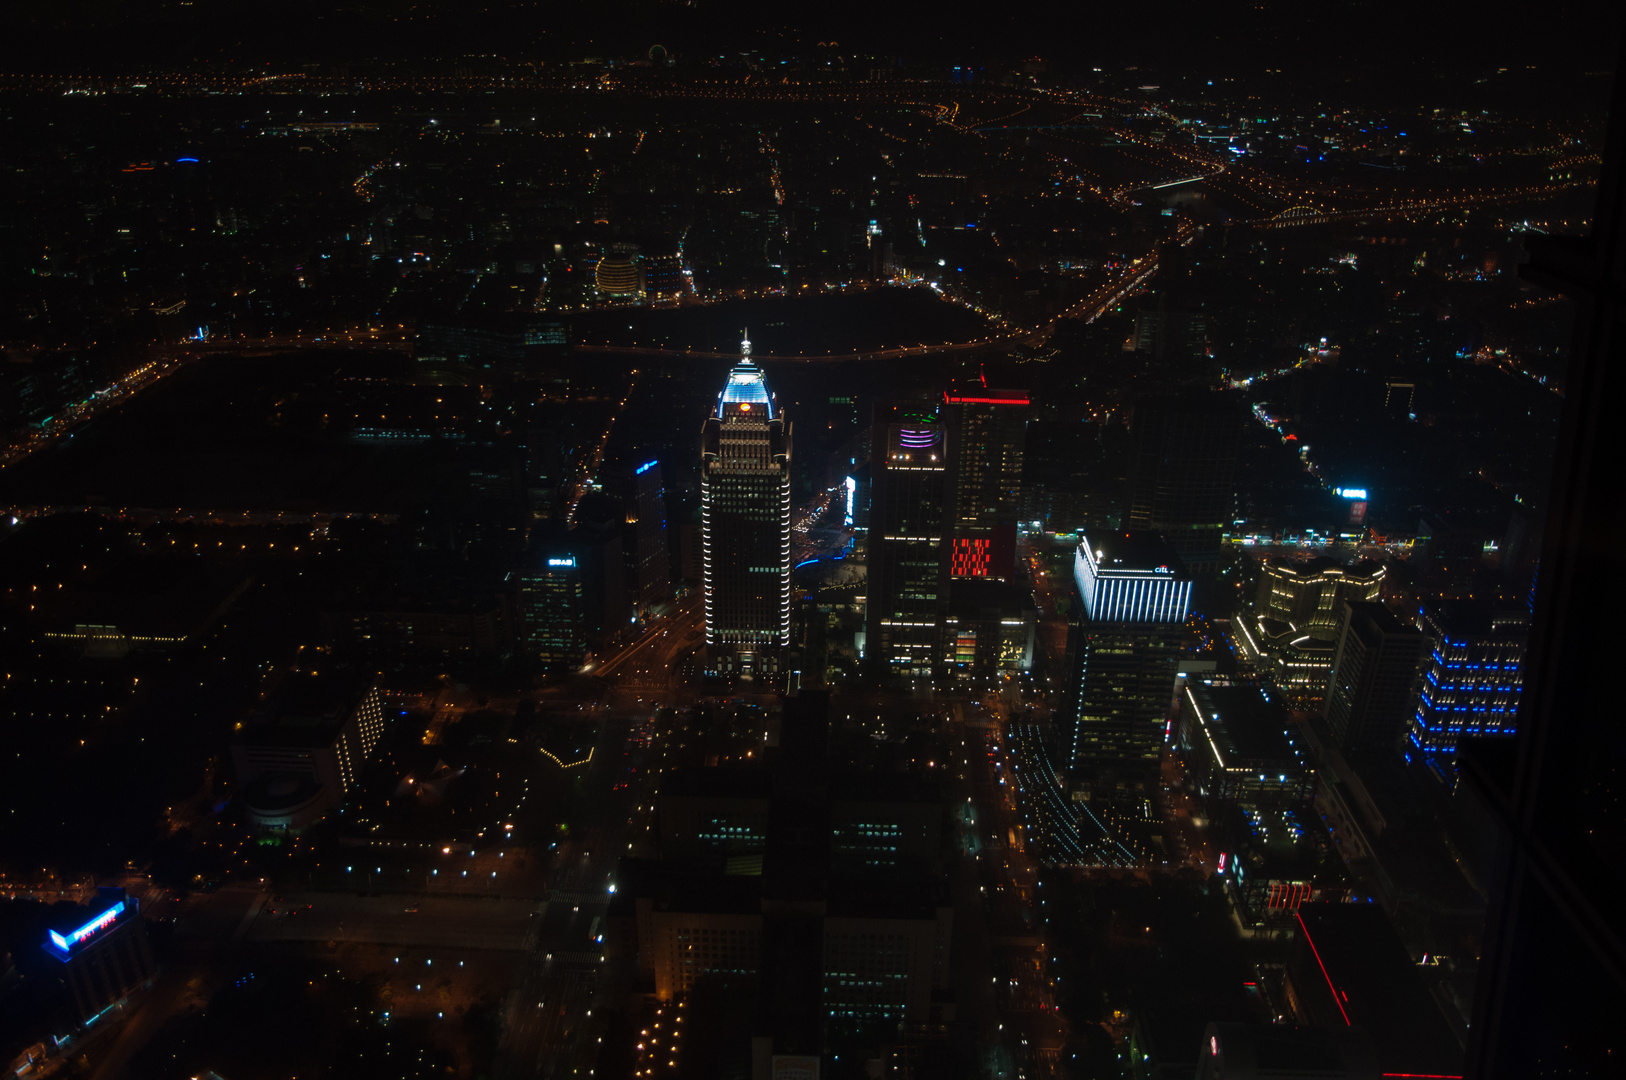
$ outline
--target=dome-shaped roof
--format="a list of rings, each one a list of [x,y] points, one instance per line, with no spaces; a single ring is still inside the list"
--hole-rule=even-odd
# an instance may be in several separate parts
[[[645,290],[641,269],[633,257],[612,255],[600,258],[595,273],[595,284],[600,291],[612,295],[642,295]]]

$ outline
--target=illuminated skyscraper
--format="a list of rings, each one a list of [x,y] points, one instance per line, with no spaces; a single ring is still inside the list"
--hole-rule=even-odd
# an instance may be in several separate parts
[[[946,415],[952,430],[954,513],[949,572],[952,578],[1009,578],[1014,574],[1016,525],[1019,509],[1028,395],[1025,391],[995,390],[977,386],[945,393]]]
[[[1173,697],[1184,625],[1190,606],[1192,583],[1174,550],[1156,533],[1118,532],[1084,535],[1075,554],[1075,614],[1069,631],[1067,669],[1069,680],[1056,726],[1061,759],[1067,763],[1074,799],[1130,807],[1138,806],[1155,785],[1165,727]]]
[[[570,670],[581,665],[586,653],[586,635],[581,562],[565,539],[550,546],[539,546],[526,566],[516,574],[521,641],[525,654],[545,670]]]
[[[767,387],[763,373],[750,359],[750,340],[742,340],[742,360],[732,369],[712,415],[704,422],[700,468],[704,595],[708,665],[715,670],[740,674],[771,673],[778,669],[777,650],[790,642],[790,426]]]
[[[1454,784],[1457,740],[1466,736],[1512,736],[1523,682],[1523,663],[1529,624],[1523,613],[1494,612],[1481,605],[1446,602],[1435,603],[1419,615],[1419,625],[1433,640],[1432,652],[1425,666],[1425,677],[1409,736],[1408,755],[1421,751],[1432,768]]]
[[[873,424],[871,460],[873,485],[868,556],[865,659],[878,671],[894,675],[927,676],[945,662],[943,632],[948,600],[948,539],[952,525],[953,501],[949,479],[948,431],[935,404],[877,405]]]
[[[1366,562],[1347,566],[1329,557],[1306,562],[1268,560],[1261,569],[1257,594],[1251,609],[1241,608],[1231,623],[1240,660],[1256,672],[1267,676],[1294,704],[1319,710],[1323,700],[1335,645],[1339,615],[1344,601],[1374,601],[1379,598],[1386,571],[1382,565]]]
[[[154,977],[155,969],[144,921],[139,914],[139,898],[128,896],[122,887],[101,887],[91,909],[91,918],[85,920],[83,910],[58,915],[47,935],[45,951],[65,965],[64,980],[72,990],[80,1021],[87,1026],[101,1015],[125,1003],[129,995]]]

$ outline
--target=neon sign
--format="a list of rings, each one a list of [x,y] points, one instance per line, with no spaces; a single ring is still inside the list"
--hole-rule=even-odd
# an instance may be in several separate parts
[[[53,930],[48,932],[51,941],[56,947],[64,952],[70,951],[72,947],[82,942],[114,922],[125,908],[125,900],[120,900],[112,907],[66,935],[61,934]]]
[[[991,557],[990,540],[986,538],[959,537],[954,539],[951,556],[951,576],[958,578],[967,577],[985,577],[989,575]]]
[[[1340,496],[1348,499],[1365,500],[1368,498],[1367,488],[1340,488],[1335,491]]]
[[[574,568],[576,564],[574,557],[568,557],[564,558],[548,558],[547,565],[555,567],[561,567]]]
[[[635,471],[635,475],[641,475],[653,468],[657,465],[657,461],[653,460],[638,467]]]

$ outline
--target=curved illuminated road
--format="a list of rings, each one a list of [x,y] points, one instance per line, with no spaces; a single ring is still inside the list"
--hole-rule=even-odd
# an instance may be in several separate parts
[[[795,354],[753,353],[754,360],[774,362],[834,362],[904,358],[976,350],[1017,343],[1037,344],[1047,339],[1059,322],[1065,319],[1080,319],[1090,323],[1143,285],[1155,272],[1158,266],[1156,254],[1148,254],[1059,314],[1035,326],[963,341],[831,354]],[[576,352],[723,360],[736,361],[738,350],[725,351],[655,346],[574,344],[571,348]],[[1176,242],[1187,243],[1195,234],[1195,225],[1183,221],[1175,236]]]

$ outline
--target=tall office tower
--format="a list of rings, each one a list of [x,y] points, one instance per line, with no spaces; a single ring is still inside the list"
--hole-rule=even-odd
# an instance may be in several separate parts
[[[1420,673],[1430,645],[1426,633],[1403,625],[1381,603],[1345,601],[1341,610],[1322,718],[1332,743],[1356,766],[1378,763],[1396,754],[1417,708]]]
[[[747,675],[778,671],[778,650],[790,642],[790,599],[791,435],[789,422],[777,408],[760,369],[750,359],[750,340],[742,340],[742,358],[732,371],[703,430],[700,466],[704,597],[708,661],[714,670]]]
[[[936,406],[922,403],[876,406],[871,443],[872,490],[869,539],[865,658],[874,670],[894,675],[927,676],[943,663],[943,630],[948,598],[948,540],[953,509],[949,479],[949,433]]]
[[[979,386],[965,390],[945,392],[945,419],[953,431],[952,475],[954,513],[949,572],[952,578],[1009,578],[1014,575],[1016,524],[1019,516],[1028,394],[1024,391],[992,390]]]
[[[629,595],[627,561],[624,545],[624,513],[620,501],[601,492],[584,495],[576,505],[576,527],[565,535],[581,572],[583,611],[590,644],[597,648],[607,646],[626,634],[635,617],[633,598]]]
[[[524,568],[516,573],[522,649],[526,656],[545,670],[559,671],[573,669],[582,663],[586,650],[586,626],[581,563],[568,543],[562,540],[552,545],[539,544],[531,553]]]
[[[1223,552],[1223,535],[1235,517],[1234,475],[1244,420],[1234,403],[1219,394],[1203,391],[1183,395],[1148,399],[1136,404],[1133,415],[1127,529],[1159,531],[1194,577],[1213,574],[1220,568]]]
[[[1145,355],[1153,375],[1179,382],[1207,381],[1212,373],[1209,356],[1206,316],[1194,313],[1166,311],[1161,295],[1157,307],[1136,312],[1133,342],[1133,351]]]
[[[1074,800],[1124,808],[1138,807],[1156,783],[1165,726],[1173,698],[1184,624],[1189,612],[1192,584],[1176,552],[1155,532],[1109,532],[1084,535],[1075,554],[1075,611],[1069,631],[1067,654],[1068,683],[1055,729]]]
[[[650,460],[624,472],[617,478],[625,520],[623,549],[627,575],[627,591],[639,616],[646,616],[652,607],[671,596],[671,580],[664,492],[661,467],[657,460]]]
[[[1524,612],[1498,612],[1479,604],[1436,602],[1425,607],[1419,614],[1418,626],[1432,638],[1432,647],[1410,732],[1411,751],[1420,751],[1431,768],[1450,783],[1456,782],[1455,756],[1458,739],[1465,736],[1512,736],[1522,687],[1528,621]]]
[[[567,490],[578,466],[578,446],[584,440],[578,430],[578,418],[564,402],[551,400],[538,403],[526,428],[525,447],[525,482],[528,501],[535,516],[545,518],[563,517]]]

